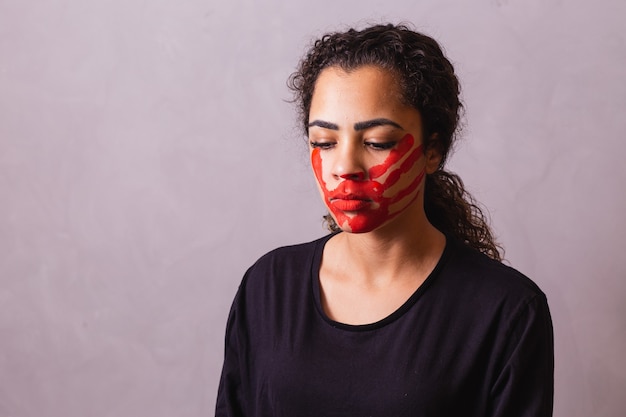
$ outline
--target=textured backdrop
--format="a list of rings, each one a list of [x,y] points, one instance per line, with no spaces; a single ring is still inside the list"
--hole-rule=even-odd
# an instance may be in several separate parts
[[[450,163],[490,212],[496,232],[507,249],[508,262],[534,279],[548,295],[554,320],[556,341],[556,417],[622,417],[626,406],[626,220],[626,172],[623,154],[626,149],[626,3],[621,0],[475,0],[334,1],[175,0],[0,0],[0,417],[198,417],[212,415],[222,356],[224,326],[230,303],[243,272],[257,257],[276,246],[309,240],[325,234],[320,221],[323,210],[308,167],[306,147],[295,120],[285,81],[311,39],[323,32],[364,22],[407,21],[441,41],[458,70],[467,109],[463,139]]]

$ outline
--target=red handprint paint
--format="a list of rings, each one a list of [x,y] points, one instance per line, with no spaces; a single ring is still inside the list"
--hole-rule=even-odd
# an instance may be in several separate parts
[[[335,189],[329,190],[322,174],[322,157],[320,148],[313,149],[311,156],[313,169],[323,194],[324,201],[338,224],[343,230],[359,233],[371,231],[398,214],[412,203],[419,195],[419,188],[423,181],[425,173],[424,168],[420,169],[415,165],[423,155],[423,149],[421,144],[414,148],[415,141],[413,135],[407,134],[401,140],[396,148],[391,150],[384,162],[370,168],[366,179],[360,177],[356,179],[346,176]],[[401,188],[393,189],[404,177],[409,182]]]

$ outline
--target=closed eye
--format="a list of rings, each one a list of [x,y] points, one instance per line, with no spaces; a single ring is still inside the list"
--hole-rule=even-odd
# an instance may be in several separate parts
[[[397,142],[393,141],[389,141],[391,142],[366,142],[365,145],[375,150],[387,150],[391,149],[396,146]]]
[[[311,147],[311,148],[316,149],[314,148],[325,149],[329,149],[333,147],[335,143],[331,142],[320,142],[310,141],[309,143]]]

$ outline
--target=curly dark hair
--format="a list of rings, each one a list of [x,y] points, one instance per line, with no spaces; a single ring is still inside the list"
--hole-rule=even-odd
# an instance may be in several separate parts
[[[494,259],[501,260],[501,247],[495,240],[485,215],[475,200],[467,191],[459,176],[444,169],[446,159],[454,144],[462,106],[459,98],[460,86],[453,67],[435,40],[404,25],[374,25],[362,30],[350,29],[346,31],[326,34],[315,42],[300,63],[297,71],[290,76],[288,86],[294,93],[294,102],[298,103],[300,119],[304,130],[308,136],[309,113],[316,80],[324,68],[335,66],[348,72],[369,64],[391,71],[396,77],[401,88],[403,101],[419,111],[422,117],[424,149],[437,149],[441,156],[441,161],[437,170],[426,177],[424,200],[425,211],[428,219],[440,231],[463,241],[470,246]],[[331,231],[339,231],[338,226],[328,214],[325,218]]]

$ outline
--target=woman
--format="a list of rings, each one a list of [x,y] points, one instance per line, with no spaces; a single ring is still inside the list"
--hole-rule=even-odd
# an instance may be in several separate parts
[[[553,377],[552,325],[545,296],[526,276],[500,263],[499,249],[481,212],[464,189],[460,178],[444,170],[444,163],[455,138],[460,109],[458,81],[452,66],[434,40],[403,26],[384,25],[326,35],[315,43],[289,81],[300,107],[303,126],[309,139],[311,162],[320,193],[330,213],[327,217],[332,233],[314,242],[276,249],[263,257],[247,271],[234,301],[227,325],[225,358],[217,402],[217,416],[465,416],[548,416],[552,415]]]

